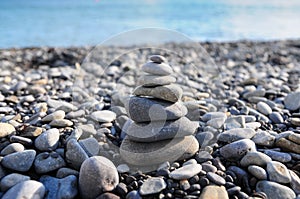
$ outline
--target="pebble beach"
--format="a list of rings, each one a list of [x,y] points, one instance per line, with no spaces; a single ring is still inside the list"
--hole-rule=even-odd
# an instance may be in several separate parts
[[[201,47],[196,49],[191,45],[183,43],[165,43],[156,48],[116,46],[53,48],[49,47],[1,49],[0,54],[0,198],[78,198],[117,199],[161,198],[242,199],[250,198],[263,199],[300,199],[300,40],[260,42],[249,41],[227,42],[210,42],[200,43]],[[160,100],[167,100],[168,113],[166,131],[151,137],[138,137],[144,132],[137,127],[139,123],[150,122],[146,107],[153,101],[139,95],[154,96]],[[167,70],[159,71],[144,63],[168,63]],[[181,134],[176,136],[171,130],[183,125]],[[138,87],[142,76],[143,85],[151,86],[151,89]],[[174,141],[173,147],[166,148],[168,139]],[[162,74],[168,78],[162,80],[156,77]],[[130,108],[131,103],[138,104],[138,108]],[[144,76],[140,68],[150,74]],[[130,96],[129,108],[125,105]],[[154,55],[162,55],[152,58],[148,58]]]

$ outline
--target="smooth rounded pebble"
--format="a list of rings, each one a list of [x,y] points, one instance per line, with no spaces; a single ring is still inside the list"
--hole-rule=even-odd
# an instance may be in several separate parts
[[[6,191],[15,185],[21,182],[26,181],[31,179],[29,178],[31,177],[27,176],[21,174],[15,173],[11,173],[13,174],[10,174],[2,178],[0,184],[1,191],[4,192]]]
[[[2,148],[1,155],[3,156],[16,152],[20,152],[25,150],[25,148],[22,144],[18,143],[12,143],[10,144],[3,149]]]
[[[252,151],[256,151],[256,147],[254,142],[252,140],[248,139],[243,139],[231,143],[224,146],[220,149],[220,154],[225,158],[229,160],[238,160],[240,159],[249,152]]]
[[[150,143],[145,143],[130,141],[126,135],[123,141],[120,148],[120,154],[123,160],[130,164],[134,165],[145,166],[149,165],[160,164],[166,161],[172,162],[173,161],[185,159],[192,157],[199,149],[199,145],[197,141],[194,136],[186,136],[182,138],[177,138],[170,140],[166,140]]]
[[[209,120],[218,118],[222,118],[226,119],[227,117],[225,113],[223,112],[210,112],[208,113],[207,113],[202,116],[202,120],[205,122],[209,121]]]
[[[140,188],[140,191],[139,191],[141,195],[146,195],[155,194],[160,192],[166,188],[167,186],[167,185],[163,178],[159,177],[152,177],[150,178],[149,178],[144,182]]]
[[[65,119],[56,119],[54,120],[53,120],[48,124],[52,127],[56,127],[60,128],[72,126],[73,124],[73,122],[69,120]]]
[[[80,145],[77,141],[76,139],[70,139],[67,143],[65,157],[66,155],[65,159],[67,162],[69,164],[74,168],[78,170],[79,170],[82,163],[89,157],[88,155]]]
[[[294,191],[295,193],[299,195],[300,193],[300,178],[294,171],[290,170],[289,170],[291,178],[291,184],[290,182],[291,187]]]
[[[183,117],[179,119],[174,121],[156,121],[149,123],[137,123],[130,121],[126,121],[131,123],[126,126],[127,128],[122,129],[128,136],[129,139],[133,141],[140,142],[152,142],[169,139],[177,137],[182,137],[194,134],[196,130],[199,126],[198,122],[193,122],[188,119],[189,118]]]
[[[259,192],[264,192],[267,196],[268,198],[277,199],[285,199],[283,198],[290,199],[295,198],[296,196],[293,190],[288,187],[275,182],[274,182],[263,180],[264,181],[259,181],[256,185],[256,191]]]
[[[250,139],[256,134],[255,130],[254,130],[250,128],[234,128],[236,129],[231,129],[227,131],[222,132],[224,133],[219,134],[218,140],[224,142],[230,143],[238,140],[245,139]]]
[[[262,102],[258,102],[257,105],[257,110],[261,113],[265,115],[268,115],[272,113],[272,110],[270,106],[266,103],[261,101]]]
[[[250,165],[248,168],[249,173],[250,173],[258,179],[261,180],[267,180],[267,173],[262,167],[254,165]]]
[[[66,164],[64,160],[59,154],[55,152],[51,152],[50,155],[48,152],[44,152],[37,155],[35,160],[34,163],[34,167],[36,172],[40,174],[43,173],[47,173],[51,171],[53,171],[65,166]]]
[[[157,75],[162,76],[169,75],[173,73],[173,70],[168,64],[164,63],[146,62],[142,67],[141,70],[145,72],[153,75]]]
[[[17,184],[11,188],[3,195],[2,199],[21,199],[30,198],[39,199],[43,199],[45,194],[45,188],[42,183],[33,180],[29,180],[27,181],[21,182]]]
[[[165,57],[164,57],[160,55],[151,55],[149,58],[149,60],[153,61],[155,63],[159,63],[166,62],[166,61]]]
[[[90,138],[83,139],[78,142],[79,144],[84,150],[87,154],[89,156],[93,156],[98,155],[98,154],[100,147],[98,142],[94,137],[90,137]]]
[[[48,115],[46,115],[46,116],[42,118],[42,122],[50,122],[54,120],[60,119],[64,119],[65,115],[65,112],[61,110],[57,110],[59,111],[56,111]]]
[[[98,111],[92,112],[91,117],[94,120],[98,122],[105,123],[111,122],[115,120],[116,118],[116,114],[114,112],[107,110],[101,110],[103,111]]]
[[[283,163],[288,162],[292,160],[292,156],[288,153],[280,152],[272,150],[266,150],[263,152],[274,160],[278,161]]]
[[[59,137],[60,137],[59,130],[55,128],[53,128],[44,132],[36,138],[35,143],[35,147],[41,151],[51,151],[56,149],[58,145]]]
[[[70,175],[64,178],[60,179],[45,175],[40,178],[40,182],[44,185],[47,192],[47,194],[45,198],[43,199],[55,199],[53,198],[60,199],[71,199],[75,198],[78,193],[77,186],[77,177],[73,175]]]
[[[174,85],[172,84],[170,85],[159,86],[153,87],[149,87],[139,86],[133,91],[133,95],[140,96],[148,96],[172,102],[176,102],[180,100],[181,100],[183,91],[182,90],[178,85]]]
[[[225,185],[226,182],[225,179],[218,175],[212,172],[208,172],[207,174],[207,178],[213,183],[217,185]]]
[[[255,151],[256,152],[249,152],[242,158],[240,162],[242,167],[248,167],[250,165],[254,165],[261,166],[263,167],[267,165],[267,163],[272,161],[272,159],[267,155],[263,153]]]
[[[291,181],[291,177],[289,173],[289,171],[285,165],[279,162],[275,161],[272,161],[268,163],[266,169],[267,171],[269,176],[269,180],[272,181],[280,183],[290,183]]]
[[[169,177],[173,179],[180,180],[188,179],[198,174],[202,170],[202,166],[199,164],[189,164],[172,171],[169,175]]]
[[[0,138],[2,138],[12,134],[16,131],[14,126],[10,124],[6,123],[0,123]]]
[[[124,105],[128,114],[130,118],[136,122],[142,122],[159,121],[174,120],[179,118],[182,117],[187,114],[187,109],[183,104],[179,102],[175,103],[166,102],[166,101],[152,99],[137,97],[132,97],[128,100],[130,101]]]
[[[29,149],[31,150],[26,150],[19,152],[17,152],[4,156],[1,162],[1,164],[5,167],[16,171],[25,172],[29,170],[33,163],[36,155],[36,152],[37,151]]]
[[[150,75],[142,75],[138,80],[138,84],[142,86],[155,86],[168,85],[176,82],[176,78],[172,76],[168,76]]]
[[[224,186],[208,185],[210,186],[207,186],[203,189],[199,198],[200,199],[229,199],[228,194]]]
[[[80,193],[82,198],[91,199],[92,199],[104,192],[111,191],[116,187],[119,182],[119,178],[117,170],[114,164],[108,159],[104,157],[100,156],[94,156],[84,161],[80,169],[79,180],[79,187]]]
[[[300,108],[300,92],[293,92],[291,93],[290,93],[285,97],[284,102],[286,108],[292,111],[294,111]]]

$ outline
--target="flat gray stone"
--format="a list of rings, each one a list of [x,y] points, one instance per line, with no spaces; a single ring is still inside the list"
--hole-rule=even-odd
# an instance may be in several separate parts
[[[291,177],[289,171],[285,165],[279,162],[275,161],[272,161],[268,163],[266,169],[267,171],[269,176],[269,180],[272,181],[285,184],[286,183],[290,183],[291,181]]]
[[[272,112],[269,116],[270,120],[274,123],[276,124],[280,124],[284,122],[284,120],[282,116],[279,112]]]
[[[12,143],[10,144],[3,149],[2,148],[1,155],[3,156],[16,152],[20,152],[25,150],[25,148],[22,144],[18,143]]]
[[[182,137],[194,134],[194,133],[199,126],[198,122],[192,122],[188,119],[186,117],[182,117],[182,118],[172,121],[161,122],[157,121],[149,123],[137,123],[130,121],[126,121],[131,123],[128,126],[126,125],[127,128],[123,128],[123,131],[127,134],[129,139],[133,141],[140,142],[151,142],[169,139],[176,137]]]
[[[183,166],[177,169],[176,169],[169,174],[169,177],[173,179],[179,180],[183,180],[188,179],[198,174],[202,170],[202,166],[199,164],[190,164]]]
[[[222,118],[226,119],[227,117],[225,113],[223,112],[210,112],[208,113],[207,113],[202,116],[202,120],[205,122],[206,122],[212,119],[218,118]]]
[[[199,150],[199,145],[197,141],[194,136],[186,136],[182,138],[177,138],[170,140],[166,140],[150,143],[142,143],[138,142],[130,141],[126,135],[123,141],[120,148],[120,154],[123,160],[132,165],[144,166],[160,164],[166,161],[172,162],[178,160],[186,159],[191,157]]]
[[[60,179],[45,175],[40,178],[40,182],[44,185],[47,192],[45,199],[54,199],[52,198],[59,199],[72,199],[76,197],[78,193],[77,186],[77,177],[73,175],[70,175],[64,178]]]
[[[29,180],[27,181],[21,182],[17,184],[11,188],[3,195],[2,199],[22,199],[26,198],[43,199],[45,194],[45,188],[42,183],[33,180]]]
[[[83,139],[78,142],[80,145],[89,156],[93,156],[98,155],[100,147],[98,142],[94,137],[90,137],[90,138]]]
[[[182,117],[187,114],[187,109],[183,104],[179,102],[175,103],[166,102],[166,101],[152,99],[137,97],[132,97],[128,100],[130,101],[124,105],[128,114],[130,118],[136,122],[162,121],[170,120],[174,120],[179,118]]]
[[[220,134],[219,135],[218,140],[224,142],[230,143],[238,140],[245,139],[251,139],[256,133],[257,132],[250,128],[235,128],[237,129],[232,129],[224,132]]]
[[[270,106],[266,103],[261,101],[262,102],[258,102],[257,105],[257,110],[261,113],[265,115],[268,115],[272,113],[272,110]]]
[[[254,165],[250,165],[248,168],[249,173],[250,173],[258,179],[261,180],[267,180],[267,173],[262,167]]]
[[[46,116],[42,118],[42,122],[50,122],[56,119],[64,119],[65,115],[65,112],[61,110],[57,110],[59,111],[56,111],[48,115],[46,115]]]
[[[68,163],[74,168],[78,170],[79,170],[82,163],[89,157],[88,155],[80,145],[75,139],[71,139],[67,142],[66,151],[66,155],[65,153],[66,158],[65,158]]]
[[[164,57],[160,55],[152,55],[149,57],[149,61],[150,60],[155,63],[159,63],[166,62],[166,61],[165,57]]]
[[[53,128],[44,132],[36,138],[35,142],[35,147],[41,151],[52,151],[56,149],[57,148],[60,135],[59,130],[55,128]]]
[[[225,185],[226,181],[225,179],[218,175],[212,172],[208,172],[207,174],[207,178],[213,183],[217,185]]]
[[[112,191],[117,185],[119,182],[119,178],[117,170],[114,164],[108,159],[104,157],[100,156],[94,156],[84,161],[84,162],[81,167],[79,177],[79,187],[80,193],[82,198],[91,199],[95,198],[99,195],[104,192]]]
[[[252,151],[256,151],[256,147],[254,142],[252,140],[248,139],[243,139],[231,143],[224,146],[220,149],[220,154],[225,158],[229,160],[238,160],[240,159],[249,152]]]
[[[147,73],[154,75],[164,76],[169,75],[173,73],[173,70],[168,64],[164,63],[147,62],[142,66],[141,70]]]
[[[289,110],[294,111],[300,108],[300,92],[291,92],[293,93],[289,93],[285,98],[284,101],[285,107]]]
[[[1,191],[4,192],[6,191],[15,185],[21,182],[26,181],[31,179],[29,178],[31,177],[27,176],[21,174],[15,173],[11,173],[13,174],[10,174],[2,178],[0,184]]]
[[[140,191],[139,191],[141,195],[149,195],[158,193],[165,189],[167,186],[167,185],[163,178],[159,177],[153,177],[149,178],[144,182],[140,188]]]
[[[36,172],[40,174],[45,173],[47,173],[58,169],[62,167],[66,166],[66,164],[64,160],[59,154],[55,152],[51,152],[50,155],[48,152],[45,152],[38,154],[34,162],[34,167]]]
[[[264,181],[259,181],[256,185],[256,191],[259,192],[264,192],[267,196],[269,198],[276,199],[280,199],[287,198],[285,199],[291,198],[291,199],[296,197],[296,196],[293,190],[288,187],[275,182],[274,182],[263,180]]]
[[[69,120],[65,119],[56,119],[52,121],[48,124],[52,127],[60,127],[58,128],[68,127],[73,125],[73,122]]]
[[[116,114],[114,112],[107,110],[103,110],[101,111],[96,111],[91,114],[91,118],[96,121],[99,122],[103,123],[110,122],[114,121],[116,118]]]
[[[5,167],[16,171],[25,172],[29,170],[33,163],[36,155],[36,152],[37,151],[29,149],[31,150],[26,150],[19,152],[17,152],[4,156],[1,162],[1,164]]]
[[[70,175],[73,175],[77,177],[79,176],[79,172],[73,169],[68,168],[64,167],[59,169],[58,170],[56,174],[56,177],[59,178],[64,178]]]
[[[138,80],[138,84],[144,86],[154,86],[167,85],[172,84],[176,82],[176,78],[172,76],[168,76],[150,75],[142,75]]]
[[[6,123],[0,123],[0,138],[2,138],[12,134],[16,131],[13,125]]]
[[[276,137],[272,135],[269,133],[270,132],[258,130],[257,132],[251,140],[255,142],[255,144],[262,146],[272,147],[274,145]]]
[[[267,163],[271,162],[273,160],[270,157],[265,154],[260,152],[255,151],[253,152],[249,152],[242,158],[240,162],[242,167],[248,167],[250,165],[254,165],[261,166],[263,167],[267,165]]]
[[[266,150],[263,152],[274,160],[278,161],[283,163],[291,161],[292,159],[291,155],[288,153],[280,152],[272,150]]]
[[[139,86],[133,91],[133,95],[140,96],[150,96],[155,98],[164,100],[172,102],[176,102],[180,100],[183,92],[181,88],[177,85],[169,84],[171,85],[166,85],[153,87],[149,87]]]

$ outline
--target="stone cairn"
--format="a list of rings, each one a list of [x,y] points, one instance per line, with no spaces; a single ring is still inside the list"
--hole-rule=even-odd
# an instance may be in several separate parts
[[[192,122],[186,117],[187,109],[181,102],[182,90],[179,86],[174,84],[176,82],[176,78],[172,76],[173,70],[166,62],[165,58],[159,55],[151,55],[148,62],[142,66],[142,71],[146,73],[139,78],[139,86],[133,91],[133,95],[129,98],[128,102],[125,106],[127,113],[131,120],[127,121],[122,130],[126,135],[120,147],[120,153],[123,160],[132,165],[139,166],[144,166],[157,165],[167,161],[183,160],[192,156],[199,150],[199,144],[193,135],[199,126],[198,122]]]

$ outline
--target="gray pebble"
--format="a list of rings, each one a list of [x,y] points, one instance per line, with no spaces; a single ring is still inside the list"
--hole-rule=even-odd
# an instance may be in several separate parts
[[[17,152],[4,156],[1,162],[1,164],[5,167],[16,171],[25,172],[29,170],[32,165],[36,155],[36,151],[34,150],[23,150],[25,151]]]
[[[264,192],[267,196],[269,198],[276,199],[291,198],[295,198],[296,196],[293,190],[288,187],[275,182],[274,182],[263,180],[264,181],[259,181],[256,185],[256,191],[259,192]]]
[[[186,165],[173,171],[169,174],[169,177],[177,180],[181,180],[188,179],[196,175],[202,170],[202,166],[199,164],[188,164],[190,165]]]
[[[13,199],[11,198],[17,199],[32,198],[37,199],[41,199],[44,197],[45,193],[45,188],[42,183],[32,180],[26,180],[28,181],[24,181],[17,184],[11,188],[3,195],[2,199]]]
[[[142,185],[139,192],[140,192],[141,195],[146,195],[155,194],[160,192],[166,188],[167,186],[167,185],[163,178],[159,177],[150,177],[152,178],[148,178]]]
[[[268,115],[272,113],[272,109],[271,108],[267,103],[263,102],[258,102],[257,105],[257,110],[263,114],[266,115]]]
[[[249,167],[247,166],[252,165],[263,166],[263,167],[267,165],[267,163],[271,162],[273,160],[270,157],[263,153],[254,151],[256,152],[249,152],[242,158],[240,162],[242,167]]]
[[[285,184],[286,183],[290,183],[291,181],[291,177],[289,171],[285,165],[279,162],[275,161],[272,161],[267,164],[267,168],[266,169],[268,173],[270,181],[272,181]]]
[[[14,143],[10,144],[3,149],[2,148],[1,155],[3,156],[16,152],[20,152],[25,150],[24,146],[22,144],[18,143]]]
[[[106,158],[101,156],[94,156],[84,161],[80,169],[79,182],[79,186],[81,197],[89,199],[90,198],[94,198],[104,192],[111,191],[116,187],[119,182],[119,178],[118,173],[116,168],[112,162]]]
[[[231,160],[238,160],[244,156],[248,152],[252,151],[256,151],[256,147],[254,142],[252,140],[248,139],[243,139],[231,143],[224,146],[220,149],[220,154],[225,158]]]
[[[40,182],[45,186],[47,194],[45,198],[46,199],[50,199],[54,198],[59,199],[71,199],[75,198],[78,193],[77,186],[77,180],[76,176],[72,175],[67,176],[67,177],[60,179],[49,176],[43,176],[40,178]]]
[[[267,180],[267,173],[262,167],[254,165],[250,165],[248,168],[249,173],[250,173],[258,179],[261,180]]]
[[[256,133],[253,129],[249,128],[235,128],[237,129],[232,129],[224,132],[219,135],[218,140],[224,142],[230,143],[238,140],[245,139],[251,139]]]
[[[38,154],[34,162],[35,171],[40,174],[45,173],[49,173],[47,172],[53,171],[65,166],[66,164],[64,160],[59,154],[55,152],[51,152],[50,155],[48,152],[44,152],[39,154]]]
[[[55,128],[53,128],[44,132],[36,138],[35,143],[35,147],[41,151],[51,151],[56,149],[57,148],[60,135],[59,130]]]
[[[212,172],[208,172],[207,174],[207,178],[213,183],[217,185],[225,185],[226,182],[225,179],[218,175]]]
[[[15,185],[21,182],[26,181],[31,179],[29,178],[31,177],[27,176],[21,174],[15,173],[11,173],[13,174],[10,174],[2,178],[0,184],[1,191],[5,192],[6,191]]]
[[[263,152],[274,160],[278,161],[283,163],[291,161],[292,159],[291,155],[288,153],[280,152],[272,150],[266,150]]]

